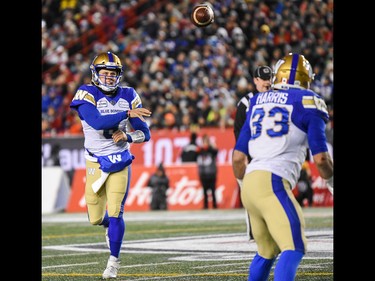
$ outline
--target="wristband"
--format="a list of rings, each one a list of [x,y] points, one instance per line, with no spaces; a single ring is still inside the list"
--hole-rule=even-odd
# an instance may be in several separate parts
[[[140,130],[136,130],[136,131],[128,133],[127,134],[132,140],[132,142],[136,143],[140,143],[144,142],[145,138],[145,133]]]

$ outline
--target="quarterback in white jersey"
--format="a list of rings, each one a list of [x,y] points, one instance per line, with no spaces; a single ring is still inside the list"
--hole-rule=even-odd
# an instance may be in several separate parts
[[[333,163],[327,148],[325,132],[325,125],[328,119],[327,107],[323,99],[315,93],[309,89],[313,76],[311,65],[301,54],[289,54],[275,64],[272,90],[260,93],[250,99],[250,106],[246,116],[246,120],[241,130],[233,152],[233,170],[236,178],[242,179],[241,198],[243,205],[249,213],[255,242],[258,250],[250,265],[248,281],[267,281],[274,261],[280,256],[275,268],[274,281],[294,281],[298,266],[306,251],[305,223],[302,210],[292,192],[299,176],[302,164],[306,158],[307,148],[311,150],[315,164],[321,177],[326,180],[333,191]],[[251,160],[248,164],[247,154],[251,155]]]
[[[132,141],[122,141],[115,144],[112,138],[112,135],[115,131],[120,130],[124,132],[129,132],[129,124],[130,120],[126,114],[130,109],[137,108],[142,105],[140,97],[132,87],[118,87],[116,96],[114,98],[110,98],[106,95],[94,85],[83,85],[77,90],[70,107],[75,108],[82,104],[88,103],[96,107],[98,113],[101,117],[108,116],[107,120],[100,121],[105,125],[100,127],[100,123],[94,122],[91,127],[85,119],[81,119],[85,139],[84,146],[86,150],[86,157],[88,160],[95,161],[96,160],[89,155],[94,154],[98,156],[102,156],[120,152],[129,149],[129,142],[133,141],[131,134],[127,137]],[[139,125],[141,125],[140,134],[147,133],[148,125],[138,121]],[[121,111],[123,115],[116,115],[116,113],[120,113]],[[143,141],[144,137],[142,136],[141,140]]]
[[[119,255],[125,231],[125,223],[123,219],[124,206],[130,186],[131,164],[134,158],[129,149],[131,143],[141,143],[150,140],[150,130],[143,116],[150,116],[151,112],[142,106],[141,100],[134,88],[119,86],[123,72],[122,64],[118,56],[111,52],[100,53],[95,57],[90,67],[92,74],[92,84],[79,87],[69,107],[77,111],[83,126],[86,167],[85,199],[87,205],[88,217],[91,224],[104,226],[106,235],[106,241],[110,251],[110,256],[102,276],[103,279],[116,278],[120,264]]]

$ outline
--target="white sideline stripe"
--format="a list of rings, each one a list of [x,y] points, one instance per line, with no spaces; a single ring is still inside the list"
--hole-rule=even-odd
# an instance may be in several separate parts
[[[99,264],[98,262],[90,262],[92,263],[87,263],[73,264],[57,265],[51,266],[47,266],[41,268],[43,269],[58,268],[67,267],[80,266],[84,265],[88,265]]]

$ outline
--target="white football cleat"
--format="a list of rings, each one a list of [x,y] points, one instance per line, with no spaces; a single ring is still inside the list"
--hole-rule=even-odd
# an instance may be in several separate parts
[[[103,280],[104,279],[108,279],[117,278],[118,268],[119,270],[120,264],[120,260],[113,256],[110,256],[107,263],[107,266],[102,275]]]

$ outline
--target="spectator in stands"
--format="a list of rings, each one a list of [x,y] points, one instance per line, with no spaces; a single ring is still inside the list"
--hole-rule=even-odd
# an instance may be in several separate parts
[[[217,175],[217,158],[218,150],[215,144],[211,142],[210,137],[205,133],[202,138],[202,145],[198,146],[197,153],[197,161],[199,178],[202,185],[204,197],[204,209],[208,209],[209,205],[209,191],[212,199],[212,206],[215,210],[217,207],[217,201],[215,191],[216,187]]]
[[[162,163],[160,163],[156,170],[154,174],[152,174],[148,182],[148,186],[152,188],[152,192],[151,205],[150,203],[151,210],[167,210],[167,191],[169,187],[169,179],[165,172],[165,170]]]
[[[227,93],[225,101],[235,106],[239,99],[236,95],[236,87],[241,77],[248,79],[258,65],[274,65],[278,59],[291,50],[303,50],[304,55],[315,65],[320,67],[320,73],[314,80],[312,89],[324,87],[321,92],[328,100],[333,84],[333,65],[332,61],[333,49],[333,5],[331,0],[321,1],[300,1],[296,3],[289,1],[247,1],[239,5],[232,1],[229,6],[220,1],[216,1],[214,6],[216,17],[213,24],[203,30],[195,28],[186,16],[191,8],[191,1],[172,1],[166,6],[152,4],[158,1],[134,1],[128,4],[121,1],[113,1],[109,4],[98,0],[92,5],[86,2],[80,5],[61,5],[55,1],[43,1],[42,16],[43,87],[48,86],[47,95],[53,95],[52,89],[56,83],[67,84],[72,80],[78,85],[85,81],[90,74],[80,70],[90,63],[90,58],[96,51],[117,50],[128,71],[124,74],[127,86],[141,85],[142,78],[149,75],[150,79],[142,88],[147,90],[139,92],[148,108],[154,112],[157,104],[162,102],[166,104],[173,103],[184,116],[187,112],[189,105],[193,102],[195,109],[194,115],[190,115],[190,119],[201,126],[233,127],[233,120],[222,116],[218,118],[207,119],[207,115],[211,108],[206,105],[205,97],[208,93],[203,90],[209,87],[208,103],[215,104],[218,100],[218,90],[224,87]],[[61,128],[55,128],[60,124],[54,123],[51,128],[57,135],[69,130],[69,122]],[[57,60],[54,55],[58,49],[70,56]],[[154,122],[151,129],[165,128],[168,124]],[[50,97],[43,97],[43,108],[47,108]],[[159,83],[157,72],[161,73],[166,83]],[[150,84],[155,84],[158,89],[155,94]],[[176,89],[182,92],[181,96],[175,97]],[[66,89],[63,89],[62,96],[66,95]],[[176,125],[181,126],[177,117]],[[225,108],[230,108],[228,104],[223,104]],[[216,113],[212,112],[214,116],[219,117]],[[326,100],[328,107],[330,101]]]

